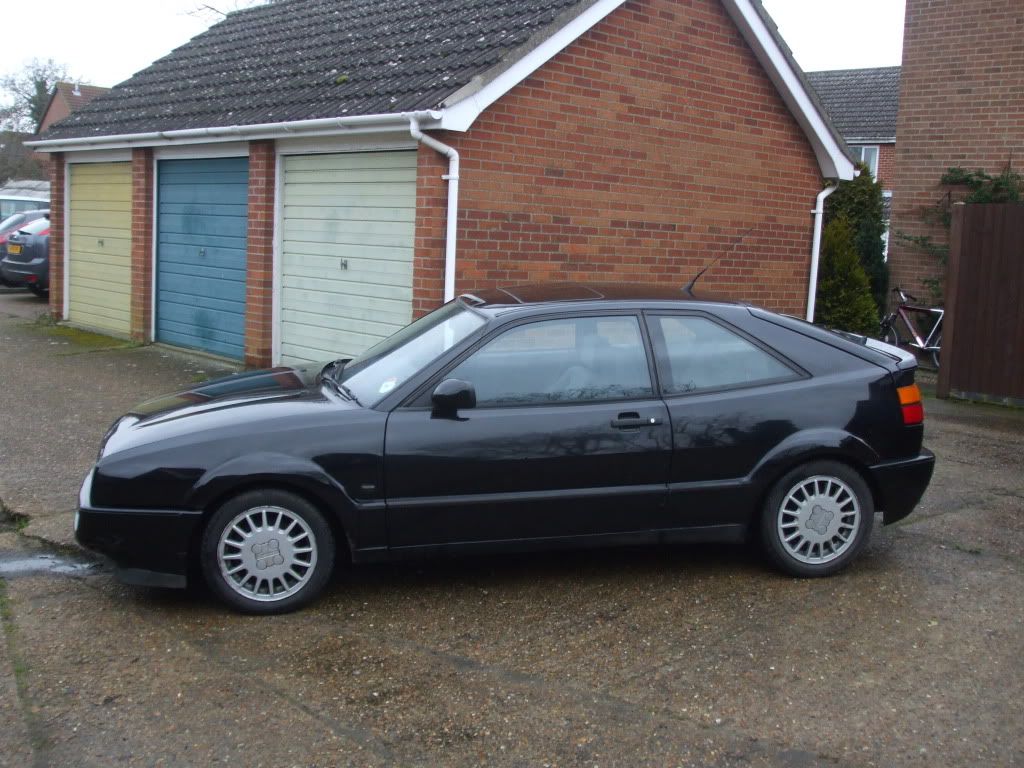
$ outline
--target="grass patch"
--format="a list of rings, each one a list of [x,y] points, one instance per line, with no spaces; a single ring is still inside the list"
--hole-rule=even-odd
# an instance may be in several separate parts
[[[15,512],[6,506],[1,498],[0,501],[0,530],[5,529],[9,530],[13,529],[19,532],[24,531],[30,523],[30,517],[26,515]]]
[[[46,735],[38,716],[31,705],[28,676],[30,670],[18,653],[17,632],[13,613],[7,591],[7,582],[0,577],[0,623],[12,669],[17,695],[27,727],[30,745],[36,754],[36,762],[52,746],[50,740]]]
[[[115,337],[67,326],[54,324],[48,315],[44,315],[40,320],[28,327],[39,334],[47,336],[56,341],[76,346],[75,352],[100,351],[136,347],[136,343]]]

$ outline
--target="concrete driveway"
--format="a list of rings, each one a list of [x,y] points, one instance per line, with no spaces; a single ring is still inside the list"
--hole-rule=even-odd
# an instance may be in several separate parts
[[[0,297],[0,496],[10,510],[0,537],[0,764],[16,766],[318,766],[977,766],[1024,766],[1024,572],[1024,419],[1020,413],[928,400],[927,443],[940,456],[935,479],[919,510],[897,527],[876,527],[869,550],[850,571],[829,580],[803,581],[779,577],[743,548],[708,546],[496,558],[365,568],[342,574],[322,601],[299,614],[267,619],[230,615],[199,589],[183,593],[124,588],[70,545],[71,518],[77,486],[109,421],[140,398],[220,371],[207,360],[27,323]]]

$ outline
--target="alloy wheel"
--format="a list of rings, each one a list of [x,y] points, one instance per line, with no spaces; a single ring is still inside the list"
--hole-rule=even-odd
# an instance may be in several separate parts
[[[317,562],[317,540],[309,524],[298,514],[279,506],[258,506],[246,510],[237,515],[222,529],[217,548],[217,558],[223,580],[234,592],[247,599],[262,602],[273,602],[282,600],[300,591],[312,578]]]
[[[816,475],[799,480],[786,494],[778,509],[776,524],[779,540],[788,555],[799,562],[814,565],[825,564],[837,559],[853,545],[861,518],[861,508],[855,493],[844,481],[834,476]]]

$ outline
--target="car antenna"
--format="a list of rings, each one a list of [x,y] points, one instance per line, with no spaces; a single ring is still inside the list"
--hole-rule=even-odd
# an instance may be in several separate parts
[[[755,228],[757,225],[753,225],[740,234],[729,249],[721,253],[714,259],[699,271],[696,275],[684,288],[684,292],[692,293],[694,287],[700,277],[719,261],[722,257],[734,251]]]

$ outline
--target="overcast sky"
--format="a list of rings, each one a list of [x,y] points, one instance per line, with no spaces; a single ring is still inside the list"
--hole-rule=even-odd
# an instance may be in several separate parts
[[[72,75],[97,85],[110,86],[122,81],[207,28],[211,17],[198,18],[188,13],[201,3],[195,0],[47,0],[44,22],[31,24],[31,34],[5,34],[0,49],[0,75],[20,71],[32,58],[51,59],[67,66]],[[802,67],[807,71],[895,65],[901,62],[904,0],[763,0]],[[211,5],[230,7],[239,0],[209,0]],[[137,23],[141,33],[132,35],[132,29]]]

